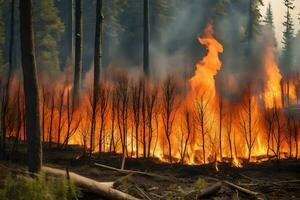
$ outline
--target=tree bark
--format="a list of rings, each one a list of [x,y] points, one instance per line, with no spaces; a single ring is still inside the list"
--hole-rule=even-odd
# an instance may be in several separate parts
[[[100,78],[102,66],[102,55],[103,35],[103,19],[104,21],[103,12],[103,0],[97,0],[96,11],[96,26],[95,37],[95,41],[94,68],[94,78],[93,91],[92,120],[91,128],[90,143],[90,153],[89,158],[91,158],[92,153],[94,149],[95,137],[96,118],[96,114],[98,99],[99,86],[100,82]]]
[[[79,99],[81,83],[82,65],[82,31],[83,27],[82,22],[82,0],[76,0],[75,9],[75,62],[74,77],[74,81],[73,100],[73,109],[77,107],[79,103]]]
[[[74,184],[81,188],[83,188],[94,193],[106,198],[106,199],[123,200],[138,200],[138,199],[130,195],[117,190],[113,188],[111,183],[110,182],[108,183],[98,182],[92,179],[84,177],[72,172],[67,173],[63,170],[47,167],[43,167],[42,171],[46,174],[53,176],[63,177],[65,176],[69,176],[70,180],[71,180],[75,183]]]
[[[25,96],[25,106],[26,128],[28,148],[27,150],[28,158],[28,163],[29,171],[35,173],[40,171],[42,164],[42,157],[41,138],[40,127],[39,104],[38,83],[36,67],[35,58],[34,41],[33,37],[32,16],[32,0],[21,0],[20,3],[21,40],[22,67],[23,71],[24,90]]]
[[[222,126],[223,110],[223,105],[222,98],[220,98],[219,107],[219,116],[220,114],[219,118],[220,116],[219,125],[219,144],[220,158],[221,163],[223,158],[222,153]]]
[[[145,75],[148,76],[149,74],[149,49],[150,31],[149,14],[149,0],[144,0],[144,50],[143,55],[144,53],[143,64],[143,70]]]

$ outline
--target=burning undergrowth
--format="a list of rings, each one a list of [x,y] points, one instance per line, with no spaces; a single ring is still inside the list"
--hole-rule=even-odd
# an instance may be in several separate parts
[[[298,149],[299,141],[298,137],[299,123],[296,119],[285,114],[284,107],[297,101],[297,83],[283,81],[275,56],[273,46],[265,44],[254,48],[258,50],[252,58],[248,60],[230,62],[225,59],[225,67],[222,62],[222,53],[226,54],[226,50],[214,35],[213,25],[209,23],[199,40],[200,44],[207,48],[207,55],[196,64],[196,72],[187,80],[173,73],[162,80],[150,80],[136,73],[129,75],[123,71],[116,70],[110,73],[109,77],[102,81],[98,92],[99,98],[96,107],[95,127],[91,127],[92,121],[92,79],[87,75],[82,90],[79,107],[72,106],[72,88],[71,79],[68,72],[55,80],[41,77],[40,94],[40,110],[42,135],[43,141],[48,143],[50,147],[66,148],[70,144],[81,144],[86,152],[91,148],[94,153],[113,152],[121,153],[128,157],[141,157],[148,158],[155,157],[167,162],[179,162],[189,164],[201,164],[213,162],[229,162],[236,166],[242,166],[243,161],[257,162],[264,159],[275,158],[280,159],[290,157],[299,157]],[[15,136],[24,139],[26,135],[24,127],[24,103],[21,82],[16,77],[12,83],[5,124],[6,137]],[[240,62],[248,66],[256,62],[254,67],[239,73],[233,73],[227,64]],[[251,62],[256,56],[259,61]],[[7,94],[2,90],[3,97]]]

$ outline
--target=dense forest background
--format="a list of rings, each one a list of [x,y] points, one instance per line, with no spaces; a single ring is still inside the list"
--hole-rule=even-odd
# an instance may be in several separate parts
[[[193,69],[194,64],[204,53],[203,48],[198,44],[197,37],[201,32],[209,19],[213,21],[216,27],[216,34],[225,47],[225,57],[240,56],[247,45],[247,36],[250,20],[257,29],[254,34],[268,24],[273,28],[272,11],[270,7],[269,17],[259,11],[258,7],[260,3],[256,0],[257,8],[256,16],[250,19],[248,13],[248,1],[241,0],[153,0],[150,3],[150,25],[151,29],[150,40],[150,61],[152,69],[156,69],[157,74],[160,70],[181,67],[186,67]],[[46,72],[54,75],[67,69],[68,66],[72,65],[74,32],[74,2],[63,0],[33,0],[33,7],[34,29],[38,71],[40,73]],[[143,60],[143,0],[104,0],[104,38],[103,55],[104,68],[108,69],[114,66],[130,68],[141,67]],[[83,72],[87,72],[93,64],[96,12],[96,0],[83,1]],[[8,48],[10,39],[11,9],[11,1],[0,0],[0,54],[1,72],[6,68],[8,61]],[[13,68],[20,68],[19,10],[17,8],[19,0],[15,0],[14,24],[15,28],[13,54]],[[233,59],[226,59],[225,64],[233,66],[237,64]],[[300,36],[292,33],[291,37],[300,42]],[[270,33],[275,38],[274,31]]]

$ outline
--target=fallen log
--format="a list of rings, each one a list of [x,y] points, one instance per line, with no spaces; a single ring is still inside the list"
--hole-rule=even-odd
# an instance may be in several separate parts
[[[144,192],[146,191],[143,191],[140,187],[136,186],[135,187],[137,190],[141,195],[142,196],[147,200],[153,200]]]
[[[212,195],[216,193],[221,189],[222,183],[223,182],[218,182],[214,184],[213,185],[206,188],[202,191],[200,192],[202,193],[198,194],[198,198],[197,199],[204,197],[206,197]]]
[[[110,170],[115,171],[126,174],[138,174],[147,176],[154,177],[164,180],[169,180],[175,177],[169,177],[156,174],[152,173],[145,172],[132,170],[120,169],[113,167],[97,163],[94,163],[94,166],[100,167],[106,169]]]
[[[84,177],[75,173],[69,171],[68,176],[74,183],[77,186],[91,192],[108,199],[117,200],[138,200],[138,199],[130,195],[117,190],[113,188],[112,187],[113,183],[110,182],[106,183],[98,182],[92,179]],[[49,167],[43,166],[41,171],[48,175],[60,177],[66,176],[66,171]]]
[[[197,199],[202,199],[202,198],[210,196],[215,194],[220,190],[222,186],[222,182],[220,181],[210,186],[199,191],[197,190],[198,191],[193,191],[187,194],[184,199],[186,200]]]
[[[261,193],[255,192],[252,191],[237,185],[232,183],[228,181],[223,181],[224,183],[231,187],[247,194],[253,196],[257,196]]]

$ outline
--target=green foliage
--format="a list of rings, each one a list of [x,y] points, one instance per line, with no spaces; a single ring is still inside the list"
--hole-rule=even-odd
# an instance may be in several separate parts
[[[271,4],[269,2],[267,10],[266,15],[263,21],[267,26],[273,29],[274,27],[274,20],[272,8]]]
[[[249,10],[249,15],[248,28],[247,32],[248,38],[248,40],[250,40],[254,39],[255,35],[259,32],[260,24],[260,20],[262,16],[260,12],[259,6],[263,5],[263,4],[262,0],[252,0],[250,1]]]
[[[294,36],[294,25],[292,17],[290,11],[294,9],[293,0],[284,0],[284,3],[286,7],[287,11],[286,10],[285,21],[283,22],[284,28],[285,26],[285,31],[283,33],[283,39],[282,44],[283,42],[284,47],[283,47],[285,51],[289,51],[290,46],[291,48],[291,43]]]
[[[53,0],[33,0],[33,15],[35,38],[35,43],[37,59],[37,65],[39,70],[44,71],[55,73],[59,70],[59,55],[58,44],[61,38],[64,31],[64,25],[61,21],[58,14],[58,10],[55,5]]]
[[[284,4],[286,8],[286,12],[285,17],[284,15],[285,20],[283,23],[285,29],[283,33],[283,38],[282,42],[283,46],[283,51],[282,64],[287,72],[293,67],[292,64],[293,57],[292,52],[292,45],[294,38],[294,26],[293,19],[291,15],[290,11],[294,9],[294,0],[284,0]]]
[[[274,26],[274,20],[272,8],[271,4],[269,3],[266,14],[263,21],[268,31],[269,31],[271,40],[275,47],[277,46],[277,43],[275,35]]]
[[[27,176],[19,176],[13,177],[11,176],[6,179],[4,189],[0,191],[0,200],[55,200],[59,199],[62,200],[66,200],[77,199],[79,193],[77,189],[74,184],[66,179],[49,177],[46,178],[45,175],[40,175],[36,178],[32,178]]]
[[[109,36],[115,39],[119,37],[119,34],[123,32],[125,29],[125,28],[120,22],[120,15],[123,13],[127,6],[127,1],[125,0],[106,0],[104,4],[104,10],[105,24],[104,22],[105,30]]]
[[[195,183],[194,182],[194,187],[197,189],[201,189],[205,187],[206,185],[206,183],[204,179],[200,178],[199,177]]]
[[[158,25],[160,25],[162,27],[169,23],[169,22],[174,20],[175,18],[172,11],[175,9],[176,5],[173,1],[174,0],[157,0],[156,3],[157,9],[156,7],[158,19]]]

